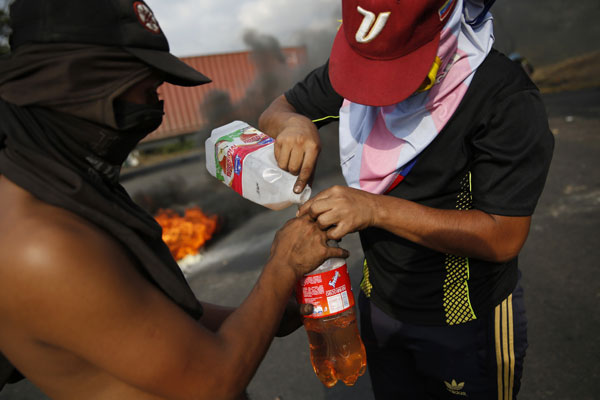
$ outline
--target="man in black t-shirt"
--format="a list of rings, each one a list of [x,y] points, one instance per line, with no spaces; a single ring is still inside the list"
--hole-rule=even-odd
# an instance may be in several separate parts
[[[544,185],[554,145],[539,92],[524,71],[493,48],[493,30],[488,1],[452,0],[423,2],[342,0],[343,23],[337,35],[328,61],[269,105],[259,120],[261,130],[276,138],[275,155],[281,167],[299,175],[295,189],[298,193],[311,178],[320,149],[318,127],[339,118],[341,167],[348,186],[328,188],[300,207],[299,215],[310,214],[334,240],[358,230],[366,259],[360,297],[361,332],[366,348],[373,389],[377,399],[406,398],[515,398],[519,389],[526,347],[526,323],[517,257],[528,235],[531,218]]]

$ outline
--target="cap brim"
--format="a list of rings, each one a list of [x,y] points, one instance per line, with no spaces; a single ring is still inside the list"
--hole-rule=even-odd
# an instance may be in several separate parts
[[[191,67],[181,60],[168,52],[149,49],[126,47],[124,48],[137,58],[164,73],[166,82],[181,86],[195,86],[205,84],[211,82],[211,79],[207,77],[198,71]]]
[[[410,53],[397,59],[387,60],[376,60],[363,57],[350,47],[344,34],[344,28],[340,27],[333,44],[329,62],[329,76],[334,89],[339,94],[352,102],[372,106],[385,106],[399,103],[413,94],[421,85],[432,67],[439,46],[440,34],[436,35],[434,39]]]

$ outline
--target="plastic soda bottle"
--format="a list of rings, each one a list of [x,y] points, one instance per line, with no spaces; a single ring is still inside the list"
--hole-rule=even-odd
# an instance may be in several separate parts
[[[303,323],[308,336],[311,362],[316,375],[326,387],[333,387],[339,379],[349,386],[354,385],[359,376],[363,375],[366,369],[366,352],[358,330],[355,311],[355,303],[347,267],[345,260],[340,258],[333,258],[325,261],[322,265],[299,281],[296,290],[297,299],[299,304],[312,303],[314,308],[313,314],[303,317]],[[329,246],[336,245],[335,241],[328,241]]]
[[[274,210],[279,210],[294,204],[302,204],[310,198],[311,189],[308,185],[300,195],[292,192],[296,177],[278,167],[274,154],[274,139],[246,123],[241,121],[235,121],[213,130],[210,137],[205,141],[206,167],[210,174],[230,187],[245,198]]]

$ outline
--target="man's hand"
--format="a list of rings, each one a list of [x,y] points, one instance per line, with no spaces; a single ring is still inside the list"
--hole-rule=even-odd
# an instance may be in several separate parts
[[[317,160],[321,147],[319,135],[316,126],[306,118],[302,117],[300,118],[291,118],[288,125],[278,135],[275,142],[275,157],[280,168],[288,171],[294,175],[298,176],[297,180],[294,186],[294,192],[300,194],[313,175]]]
[[[272,103],[261,115],[259,121],[259,129],[275,139],[275,157],[280,167],[299,177],[294,186],[294,192],[301,193],[304,188],[310,181],[314,172],[321,146],[319,134],[316,126],[311,120],[297,113],[283,95],[275,99]]]
[[[292,333],[302,325],[302,316],[311,315],[313,311],[313,305],[309,303],[303,304],[298,304],[294,295],[289,300],[284,311],[276,336],[281,337],[286,336]]]
[[[377,207],[376,200],[376,195],[360,190],[348,187],[340,186],[335,186],[323,191],[300,207],[297,214],[299,216],[303,216],[307,215],[316,221],[320,229],[327,230],[327,235],[329,239],[334,239],[338,240],[349,233],[364,229],[374,224],[375,212]]]
[[[286,266],[290,267],[295,275],[296,280],[315,269],[327,259],[332,258],[346,258],[350,254],[345,250],[341,248],[326,246],[327,235],[308,215],[290,220],[277,232],[271,248],[271,256],[269,262],[282,266]]]

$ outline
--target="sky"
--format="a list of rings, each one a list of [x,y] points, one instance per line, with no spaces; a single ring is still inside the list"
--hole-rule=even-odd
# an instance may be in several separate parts
[[[301,44],[302,31],[335,31],[341,17],[340,0],[187,0],[146,0],[146,3],[150,6],[169,41],[172,53],[178,56],[190,56],[232,52],[249,50],[242,39],[245,31],[249,30],[276,37],[282,46],[293,46]]]

